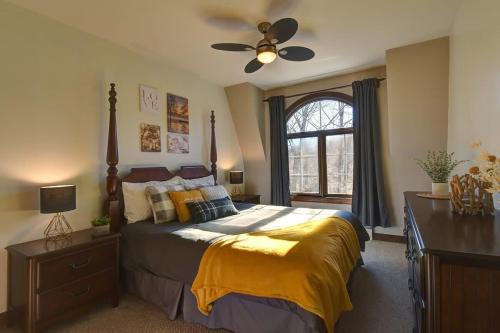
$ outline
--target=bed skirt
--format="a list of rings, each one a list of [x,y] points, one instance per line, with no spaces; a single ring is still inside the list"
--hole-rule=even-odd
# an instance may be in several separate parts
[[[253,333],[257,332],[264,333],[284,332],[295,333],[327,333],[323,321],[320,317],[305,310],[293,303],[284,300],[269,298],[264,298],[240,294],[228,294],[215,302],[210,313],[207,317],[199,311],[194,294],[190,290],[191,286],[181,282],[157,276],[147,272],[123,270],[122,275],[126,291],[140,298],[161,308],[169,320],[173,320],[180,316],[187,322],[197,323],[212,329],[222,328],[239,333]],[[356,267],[363,264],[362,258]]]
[[[278,299],[260,298],[252,296],[239,294],[229,294],[216,301],[209,315],[205,316],[198,310],[195,297],[187,284],[165,278],[155,276],[150,273],[126,270],[122,271],[125,276],[124,280],[126,291],[140,298],[161,308],[169,320],[173,320],[180,316],[187,322],[196,323],[212,329],[222,328],[239,333],[253,333],[257,332],[266,333],[282,332],[299,333],[325,333],[326,330],[322,319],[290,302]]]

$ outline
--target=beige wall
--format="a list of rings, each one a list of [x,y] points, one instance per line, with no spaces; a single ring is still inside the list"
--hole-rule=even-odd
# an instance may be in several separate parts
[[[344,75],[336,76],[302,83],[290,86],[269,90],[264,93],[265,97],[276,95],[292,95],[302,93],[306,93],[312,91],[350,84],[354,81],[372,77],[385,77],[385,67],[384,66]],[[293,202],[293,206],[301,207],[324,208],[349,210],[351,209],[350,205],[322,204],[315,203]],[[383,81],[378,91],[378,95],[381,115],[381,123],[386,116],[384,116],[387,112],[386,96],[387,94],[385,81]],[[352,96],[352,91],[351,87],[335,90]],[[298,97],[286,99],[286,106],[288,107],[302,96]],[[266,105],[266,113],[268,113],[268,109]],[[270,188],[268,184],[269,192]]]
[[[0,251],[0,313],[6,310],[6,252],[2,249],[9,244],[40,238],[50,216],[38,214],[38,187],[47,184],[72,183],[77,185],[77,210],[65,214],[75,230],[90,227],[90,220],[100,214],[103,196],[103,182],[105,174],[105,150],[108,114],[107,93],[109,81],[117,83],[118,99],[118,127],[121,174],[134,165],[164,165],[174,170],[181,164],[208,163],[210,131],[209,126],[209,110],[216,109],[220,178],[226,170],[243,167],[239,146],[223,88],[201,80],[197,76],[169,65],[151,60],[105,41],[6,3],[0,1],[0,61],[1,65],[0,86],[0,151],[2,158],[0,165]],[[185,155],[166,154],[166,91],[189,97],[190,115],[190,153]],[[162,130],[162,153],[141,153],[139,149],[138,134],[140,122],[160,123]],[[157,87],[161,93],[161,117],[139,113],[138,87],[139,83]]]
[[[244,176],[246,193],[261,194],[261,203],[270,203],[270,191],[268,185],[270,182],[270,170],[269,159],[266,159],[268,149],[266,145],[266,130],[265,115],[263,110],[264,106],[262,102],[263,96],[262,90],[249,83],[244,83],[224,88],[225,90],[235,126],[238,138],[244,161],[245,172]]]
[[[493,153],[500,154],[500,22],[499,18],[500,8],[500,2],[496,0],[464,0],[458,12],[451,36],[450,59],[450,97],[448,139],[448,150],[456,152],[458,157],[462,159],[473,159],[476,153],[468,145],[474,140],[481,140],[484,146]]]
[[[449,57],[449,42],[447,37],[387,50],[386,55],[386,60],[388,83],[388,120],[389,150],[386,146],[385,165],[389,171],[387,180],[389,184],[392,222],[401,225],[403,221],[403,208],[404,202],[402,192],[409,190],[430,190],[431,181],[415,163],[415,158],[423,158],[428,150],[446,150],[447,140],[448,79]]]

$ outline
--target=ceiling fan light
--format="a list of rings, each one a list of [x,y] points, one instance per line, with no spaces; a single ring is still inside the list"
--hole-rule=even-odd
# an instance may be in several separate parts
[[[267,64],[273,62],[276,58],[276,53],[272,51],[263,51],[265,52],[261,52],[257,55],[257,59],[262,63]]]

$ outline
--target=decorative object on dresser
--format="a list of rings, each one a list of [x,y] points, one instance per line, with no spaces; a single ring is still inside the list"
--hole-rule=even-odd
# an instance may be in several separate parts
[[[141,152],[161,152],[161,131],[159,125],[147,124],[142,123],[140,126],[140,142]]]
[[[261,195],[251,194],[240,194],[238,195],[232,195],[231,198],[233,202],[244,203],[260,204],[260,199]]]
[[[469,174],[466,174],[461,176],[455,175],[450,182],[451,190],[451,199],[453,211],[460,214],[473,215],[481,214],[484,215],[492,214],[494,211],[492,194],[487,191],[488,184],[476,178]]]
[[[230,171],[229,174],[230,185],[234,185],[231,191],[231,195],[237,195],[241,194],[239,186],[240,185],[244,183],[244,176],[243,171]]]
[[[55,186],[40,187],[40,212],[43,214],[47,214],[56,213],[46,228],[44,232],[45,237],[52,240],[71,237],[72,229],[62,213],[63,212],[74,210],[76,207],[76,185],[57,185]]]
[[[493,203],[496,210],[500,210],[500,157],[493,154],[482,147],[481,141],[476,141],[471,144],[471,147],[480,150],[475,160],[475,165],[469,169],[469,173],[475,178],[482,181],[486,191],[493,195]]]
[[[500,214],[483,216],[465,216],[453,214],[450,202],[443,200],[432,201],[417,197],[417,192],[405,192],[405,226],[404,231],[407,241],[406,255],[409,273],[408,284],[415,317],[414,332],[500,332],[500,288],[498,284],[500,280]]]
[[[94,307],[98,302],[108,301],[115,307],[119,305],[118,268],[119,234],[114,233],[98,238],[93,237],[92,228],[72,233],[72,238],[59,241],[58,246],[48,246],[47,240],[42,239],[6,247],[8,255],[8,326],[18,324],[28,333],[40,332],[54,323],[84,312]]]
[[[417,163],[421,168],[432,180],[432,194],[443,196],[449,194],[449,189],[448,182],[450,175],[454,168],[464,162],[456,160],[453,152],[449,154],[445,151],[429,151],[425,160],[417,159]]]

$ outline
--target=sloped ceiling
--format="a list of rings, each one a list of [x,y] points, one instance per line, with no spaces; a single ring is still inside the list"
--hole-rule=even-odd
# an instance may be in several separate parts
[[[271,0],[114,0],[11,0],[11,2],[79,29],[152,57],[163,60],[198,74],[203,78],[224,86],[248,82],[265,89],[323,76],[384,64],[384,50],[391,48],[448,35],[461,0],[421,0],[417,1],[397,0],[366,0],[362,1],[342,0],[281,0],[286,6],[274,13],[269,13],[267,9]],[[273,22],[282,17],[292,17],[298,20],[302,32],[282,46],[300,45],[312,48],[316,53],[315,59],[301,63],[290,62],[280,59],[252,74],[244,74],[243,67],[256,55],[252,52],[222,52],[211,49],[210,44],[218,42],[236,42],[254,44],[263,36],[255,29],[230,29],[208,22],[207,16],[221,14],[245,17],[248,22],[254,25],[265,20]]]

